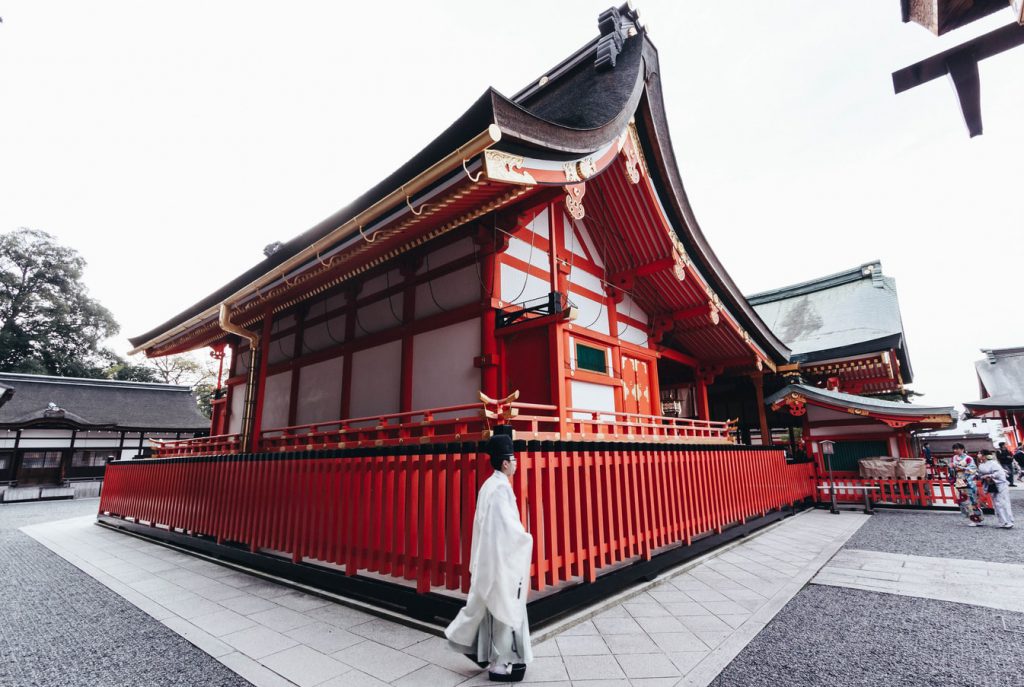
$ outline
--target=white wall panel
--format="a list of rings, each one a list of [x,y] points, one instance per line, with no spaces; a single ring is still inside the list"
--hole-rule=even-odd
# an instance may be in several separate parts
[[[511,266],[501,264],[501,300],[507,303],[518,303],[539,298],[546,298],[551,290],[550,282],[524,273]]]
[[[266,430],[288,426],[288,412],[290,403],[291,371],[267,377],[265,384],[262,420],[262,429]]]
[[[232,391],[229,420],[227,434],[235,434],[240,432],[246,389],[247,384],[243,383],[231,387]]]
[[[400,405],[401,349],[401,341],[397,340],[376,347],[356,352],[353,357],[351,389],[350,417],[361,417],[399,412]]]
[[[403,309],[403,295],[399,293],[391,296],[389,306],[389,299],[385,298],[362,307],[358,311],[358,315],[355,326],[355,337],[358,338],[366,334],[394,328],[400,326]]]
[[[303,333],[303,343],[302,354],[320,351],[338,346],[344,341],[345,329],[345,315],[339,315],[329,320],[307,327]]]
[[[573,220],[567,216],[564,216],[564,222],[566,227],[575,226],[578,233],[577,243],[582,240],[590,254],[592,260],[598,267],[604,267],[603,259],[598,250],[596,244],[590,235],[589,231],[584,221],[577,221]],[[583,251],[578,251],[578,254],[583,255]]]
[[[604,294],[604,285],[600,278],[583,270],[578,266],[574,266],[568,276],[570,283],[580,286],[598,294]]]
[[[627,324],[619,322],[618,327],[618,331],[611,334],[617,334],[619,339],[643,347],[647,347],[649,342],[649,337],[647,332]]]
[[[617,304],[617,313],[646,324],[649,324],[649,318],[646,312],[628,295],[624,295],[621,302]]]
[[[463,238],[451,244],[438,248],[427,255],[422,265],[418,268],[417,273],[421,274],[429,270],[428,268],[432,270],[458,259],[469,255],[473,255],[475,251],[472,239],[468,238]]]
[[[615,412],[614,386],[571,380],[572,407],[590,410]],[[592,416],[588,413],[574,413],[574,417],[581,419],[588,419]]]
[[[331,421],[340,419],[340,407],[343,379],[343,357],[339,357],[303,367],[299,370],[296,416],[296,424],[300,425]]]
[[[251,351],[247,345],[244,349],[240,349],[238,353],[238,360],[235,366],[235,374],[238,375],[245,374],[249,368],[249,363],[251,356]]]
[[[421,409],[457,405],[477,401],[480,388],[480,369],[474,366],[474,358],[480,355],[481,325],[479,317],[421,334],[414,337],[412,409]]]
[[[418,319],[480,300],[481,285],[476,266],[472,265],[434,279],[430,285],[422,284],[417,287],[416,296],[416,318]]]
[[[550,258],[548,253],[535,244],[512,237],[509,241],[509,246],[506,252],[507,254],[531,265],[536,268],[550,274]]]
[[[404,278],[401,275],[398,269],[394,269],[366,281],[362,286],[359,293],[359,297],[363,297],[371,295],[386,289],[390,284],[391,288],[404,282]]]
[[[286,336],[278,339],[272,339],[269,345],[268,354],[268,364],[272,365],[281,362],[292,359],[292,355],[294,350],[294,335],[290,334]]]
[[[534,218],[528,226],[531,230],[540,236],[548,239],[549,233],[549,211],[545,208]]]
[[[609,335],[608,310],[603,304],[575,293],[570,295],[570,300],[577,306],[579,313],[573,325],[587,329]]]

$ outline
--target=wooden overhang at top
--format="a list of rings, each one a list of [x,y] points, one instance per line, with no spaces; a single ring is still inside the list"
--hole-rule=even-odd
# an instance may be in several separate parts
[[[901,0],[904,22],[914,21],[938,35],[954,30],[1002,9],[1012,6],[1015,22],[991,31],[952,48],[894,72],[892,76],[895,93],[900,93],[948,74],[953,84],[969,134],[972,138],[983,133],[980,96],[980,78],[978,62],[1024,44],[1024,0],[931,0]]]
[[[486,214],[564,188],[571,202],[581,202],[592,222],[634,248],[609,267],[619,273],[661,262],[663,269],[643,274],[634,283],[639,298],[659,316],[671,322],[672,335],[689,351],[718,359],[772,366],[786,362],[789,353],[742,296],[704,237],[686,196],[671,145],[663,102],[657,53],[631,8],[625,6],[602,13],[597,37],[510,100],[491,88],[442,134],[397,171],[341,211],[287,243],[273,255],[184,312],[131,341],[135,349],[153,357],[198,348],[225,339],[216,316],[222,302],[230,307],[232,323],[251,328],[266,312],[283,310]],[[642,171],[642,184],[626,177]]]
[[[838,377],[841,381],[841,389],[856,394],[883,394],[903,391],[903,380],[900,373],[898,357],[894,350],[870,353],[839,359],[800,363],[799,368],[802,374],[825,380],[830,377]]]

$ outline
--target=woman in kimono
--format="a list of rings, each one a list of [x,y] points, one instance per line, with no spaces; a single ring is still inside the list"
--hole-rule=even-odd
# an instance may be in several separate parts
[[[1008,489],[1009,485],[1004,467],[996,460],[992,460],[992,455],[984,451],[979,457],[978,474],[986,485],[986,489],[991,495],[995,513],[999,527],[1007,529],[1013,528],[1014,522]]]
[[[488,441],[487,448],[494,471],[478,491],[469,565],[471,583],[466,605],[444,631],[451,647],[487,669],[491,681],[516,682],[523,680],[527,663],[532,660],[526,605],[533,540],[522,524],[510,479],[517,469],[511,437],[497,434]]]
[[[958,495],[958,500],[962,514],[969,519],[968,526],[975,527],[980,526],[983,520],[982,509],[978,506],[977,487],[976,481],[978,469],[976,462],[965,450],[965,446],[959,442],[952,445],[954,455],[951,462],[951,478]]]

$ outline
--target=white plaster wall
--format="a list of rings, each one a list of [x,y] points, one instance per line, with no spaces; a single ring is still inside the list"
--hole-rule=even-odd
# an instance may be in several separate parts
[[[649,318],[646,312],[628,295],[624,295],[622,301],[617,306],[617,313],[646,324],[649,324]]]
[[[609,335],[608,311],[604,304],[574,293],[570,295],[570,300],[577,306],[579,313],[573,324],[581,328],[590,330]]]
[[[429,253],[423,263],[418,269],[416,273],[421,274],[431,269],[435,269],[460,258],[474,254],[474,248],[472,239],[468,238],[463,238],[451,244],[442,247]]]
[[[480,387],[480,370],[474,366],[474,358],[480,355],[481,325],[479,317],[421,334],[414,337],[412,409],[422,409],[470,403],[477,400]]]
[[[550,282],[524,273],[509,265],[501,264],[501,300],[506,303],[518,303],[539,298],[546,298],[551,290]]]
[[[355,337],[358,338],[366,334],[395,328],[401,326],[401,319],[403,311],[403,295],[399,293],[390,296],[390,306],[387,298],[369,304],[359,308],[357,320],[355,326]]]
[[[600,267],[604,267],[602,256],[598,252],[596,244],[591,236],[587,227],[585,221],[574,221],[565,214],[564,221],[566,227],[575,226],[579,235],[590,254],[591,258],[596,265]],[[583,255],[582,251],[577,253]]]
[[[549,234],[549,213],[546,207],[534,218],[528,226],[532,231],[545,238],[548,238]]]
[[[340,408],[343,380],[343,358],[339,357],[303,367],[299,370],[296,416],[296,424],[300,425],[331,421],[340,419]]]
[[[278,339],[272,339],[269,345],[268,354],[268,364],[274,364],[291,359],[294,348],[294,335],[290,334],[286,336]]]
[[[618,338],[624,341],[640,346],[647,347],[649,342],[649,337],[647,332],[627,324],[620,322],[618,326],[618,331],[612,334],[618,334]]]
[[[479,275],[476,267],[472,265],[432,280],[430,285],[422,284],[417,287],[416,296],[416,319],[421,318],[474,302],[479,301],[481,288]]]
[[[590,410],[615,412],[614,386],[574,380],[570,384],[572,399],[572,407]],[[574,413],[574,417],[580,419],[588,419],[592,416],[588,413]]]
[[[356,352],[353,357],[351,388],[350,417],[361,417],[399,412],[400,405],[401,349],[401,341],[397,340],[376,347]]]
[[[291,372],[289,371],[267,377],[265,384],[262,420],[262,429],[266,430],[288,426],[288,413],[290,401]]]
[[[574,266],[569,275],[569,282],[587,289],[598,294],[604,294],[604,285],[600,278],[583,270],[578,266]]]
[[[345,329],[345,315],[341,314],[329,320],[306,328],[303,333],[303,345],[302,354],[316,352],[337,346],[344,341]]]
[[[404,279],[401,275],[398,269],[394,269],[381,274],[365,282],[359,292],[360,297],[368,296],[386,289],[389,285],[392,287],[402,283]]]
[[[512,237],[509,241],[509,246],[506,252],[507,254],[531,265],[536,268],[548,273],[550,273],[550,261],[549,254],[534,243],[533,245],[527,240],[522,240]]]
[[[232,387],[232,393],[227,433],[230,434],[236,434],[240,432],[247,384],[243,383]]]

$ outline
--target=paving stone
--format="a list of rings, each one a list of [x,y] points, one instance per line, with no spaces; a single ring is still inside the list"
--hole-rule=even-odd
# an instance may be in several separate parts
[[[624,654],[638,654],[653,653],[661,650],[650,637],[645,633],[641,634],[624,634],[606,635],[603,638],[609,650],[615,655]]]
[[[675,677],[680,675],[679,671],[670,659],[663,653],[655,654],[635,654],[621,655],[616,657],[619,664],[628,679],[644,678]]]
[[[569,678],[574,681],[581,680],[626,677],[614,656],[608,655],[604,656],[573,656],[563,657],[564,666]]]
[[[344,663],[386,682],[391,682],[426,665],[425,661],[387,646],[371,641],[365,641],[334,653],[332,657]]]
[[[224,609],[213,613],[193,618],[191,622],[196,626],[216,637],[225,635],[255,626],[256,622],[230,610]]]
[[[336,603],[332,603],[306,612],[306,615],[316,620],[321,620],[338,626],[344,629],[372,620],[376,617],[371,614]]]
[[[682,622],[677,618],[669,616],[670,617],[638,618],[637,622],[644,631],[650,633],[663,633],[680,631],[686,629]]]
[[[637,621],[630,617],[613,617],[609,618],[599,617],[592,622],[594,626],[600,634],[604,635],[623,634],[633,634],[644,631]]]
[[[562,656],[596,655],[607,654],[609,651],[608,646],[600,636],[594,635],[564,636],[556,637],[555,641]]]
[[[331,602],[323,598],[297,591],[290,590],[283,594],[273,598],[274,603],[299,612],[305,612],[323,606],[330,604]]]
[[[242,595],[222,600],[218,602],[219,604],[227,609],[243,615],[247,615],[271,609],[276,607],[276,603],[252,594],[243,593]]]
[[[593,635],[600,634],[593,621],[588,620],[576,624],[564,631],[560,633],[560,636]]]
[[[286,635],[301,643],[325,654],[331,654],[363,641],[365,638],[342,629],[332,624],[321,621],[317,621],[285,632]]]
[[[327,680],[338,676],[350,670],[349,666],[302,644],[259,659],[261,663],[301,687],[312,687]]]
[[[708,647],[693,633],[684,629],[676,632],[658,633],[650,633],[650,638],[659,646],[661,650],[667,653],[671,653],[689,651],[704,651]]]
[[[667,617],[671,615],[663,606],[657,603],[625,603],[624,606],[631,616],[635,618]]]
[[[304,614],[282,607],[277,607],[268,610],[250,614],[247,617],[254,621],[271,629],[281,632],[285,632],[311,623],[314,620]]]
[[[349,627],[348,631],[395,649],[403,649],[426,639],[430,636],[423,631],[401,625],[385,619],[375,619],[367,622]]]
[[[426,665],[400,678],[392,683],[396,687],[453,687],[466,680],[465,676],[445,669],[435,665]]]
[[[353,669],[339,676],[322,683],[317,687],[387,687],[388,683],[382,681],[361,671]]]
[[[226,635],[219,639],[255,660],[297,645],[297,641],[280,633],[263,626],[257,626]]]

